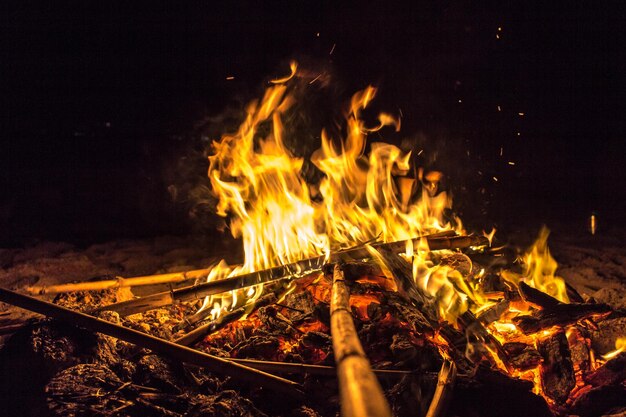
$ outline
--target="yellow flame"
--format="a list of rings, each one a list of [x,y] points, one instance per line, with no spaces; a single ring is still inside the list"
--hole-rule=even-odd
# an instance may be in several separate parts
[[[549,234],[549,230],[544,226],[540,231],[539,236],[529,251],[524,258],[525,268],[524,281],[529,285],[565,303],[569,302],[565,282],[562,278],[555,275],[558,265],[554,258],[552,257],[548,248],[547,241]]]
[[[615,346],[615,350],[606,354],[602,356],[605,360],[609,360],[617,356],[621,353],[625,351],[626,351],[626,337],[620,337],[616,339]]]
[[[321,146],[311,157],[311,161],[324,175],[319,184],[308,184],[302,174],[304,159],[291,153],[285,144],[299,141],[288,122],[296,99],[292,92],[308,88],[311,83],[291,84],[303,80],[294,61],[289,76],[273,80],[261,99],[248,104],[244,119],[236,132],[225,135],[213,144],[208,173],[213,192],[218,199],[217,214],[229,218],[233,236],[242,240],[245,258],[242,266],[232,268],[223,261],[211,270],[207,280],[214,280],[322,255],[329,256],[331,252],[365,242],[406,240],[434,232],[453,229],[463,234],[461,222],[455,218],[453,224],[445,220],[444,211],[451,207],[451,198],[439,189],[443,173],[411,167],[411,155],[390,144],[372,142],[366,155],[367,135],[387,127],[400,130],[400,119],[381,112],[375,121],[365,122],[363,112],[376,96],[376,89],[370,86],[354,94],[347,109],[342,137],[331,137],[326,129],[320,132]],[[451,266],[436,260],[444,256],[463,256],[450,251],[440,251],[433,257],[426,239],[422,238],[416,243],[409,241],[402,257],[411,263],[415,283],[435,301],[440,319],[456,325],[459,317],[469,311],[479,314],[493,307],[507,308],[498,320],[485,324],[487,332],[500,342],[517,341],[533,346],[539,338],[551,336],[556,329],[547,329],[532,335],[524,335],[511,319],[521,314],[528,314],[534,307],[507,297],[514,290],[513,286],[484,290],[494,270],[470,271],[467,277]],[[543,228],[536,242],[523,257],[524,272],[520,274],[505,270],[499,274],[503,279],[517,284],[521,281],[564,302],[568,302],[565,281],[556,275],[557,264],[547,248],[548,229]],[[262,292],[262,286],[208,297],[202,308],[211,308],[211,318],[217,318],[223,311],[256,299]],[[509,369],[493,347],[487,346],[485,352],[498,367],[509,374],[534,382],[534,393],[542,393],[539,366],[524,372]],[[393,276],[379,253],[370,246],[366,246],[372,257],[380,263],[384,276]],[[626,338],[619,338],[616,344],[616,351],[604,356],[606,360],[626,350]],[[433,340],[445,356],[445,340],[437,333]],[[496,229],[485,235],[491,243]],[[591,367],[598,366],[592,352]]]
[[[243,240],[244,265],[236,271],[225,269],[210,280],[285,264],[373,240],[385,242],[412,238],[430,232],[450,229],[454,226],[444,221],[443,212],[452,205],[448,194],[438,191],[438,179],[417,179],[405,178],[411,170],[411,155],[390,144],[372,143],[369,155],[364,154],[368,133],[389,126],[400,129],[400,121],[386,113],[379,114],[376,127],[367,127],[361,113],[375,97],[376,89],[370,86],[353,95],[345,121],[345,138],[331,138],[326,131],[321,131],[321,146],[310,159],[325,174],[317,189],[306,182],[301,173],[303,159],[291,153],[285,145],[285,140],[296,141],[284,114],[291,110],[295,101],[288,84],[297,75],[297,65],[293,62],[290,76],[274,80],[260,101],[251,101],[246,110],[246,117],[235,133],[225,135],[213,144],[208,173],[213,192],[218,199],[217,212],[220,216],[229,216],[232,235]],[[204,304],[212,306],[219,297],[213,297]],[[246,300],[248,295],[240,292],[238,300]],[[408,180],[399,188],[399,178]],[[237,304],[231,299],[230,308]],[[318,198],[312,199],[313,191]]]

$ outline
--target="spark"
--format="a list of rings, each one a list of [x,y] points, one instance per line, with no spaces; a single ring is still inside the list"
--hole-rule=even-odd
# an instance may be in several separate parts
[[[423,149],[421,149],[417,154],[418,156],[422,154],[423,153]]]
[[[503,147],[501,147],[500,150],[500,157],[504,156],[503,155]]]
[[[319,74],[319,75],[309,82],[309,85],[314,83],[316,81],[321,77],[321,74]]]
[[[514,166],[515,164],[515,162],[510,161],[509,160],[508,165]]]
[[[495,182],[498,182],[498,178],[494,176],[492,177]]]
[[[236,78],[233,76],[228,76],[227,75],[226,80],[233,80]]]
[[[501,111],[501,106],[499,105],[498,104],[497,109],[500,113]]]
[[[332,55],[335,49],[336,45],[336,43],[333,43],[333,45],[329,53],[329,55]]]
[[[523,112],[518,112],[518,114],[521,118],[522,117],[526,114]]]
[[[590,217],[590,231],[592,235],[595,235],[597,226],[597,221],[596,216],[593,212]]]

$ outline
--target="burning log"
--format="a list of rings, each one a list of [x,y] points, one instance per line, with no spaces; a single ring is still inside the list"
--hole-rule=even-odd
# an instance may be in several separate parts
[[[70,292],[89,291],[95,291],[119,288],[164,284],[173,283],[178,283],[206,277],[211,271],[211,269],[200,269],[188,271],[127,278],[119,276],[114,279],[63,284],[46,286],[32,286],[25,288],[29,293],[34,295],[53,294]]]
[[[564,332],[561,331],[543,340],[539,341],[537,345],[539,352],[543,358],[543,362],[540,368],[541,381],[543,392],[550,398],[558,403],[564,403],[572,390],[576,385],[576,381],[573,366],[570,355],[567,339]]]
[[[620,353],[619,355],[607,361],[604,365],[585,377],[585,381],[595,387],[622,383],[626,378],[626,353]]]
[[[175,340],[175,343],[186,346],[189,346],[197,341],[201,338],[218,330],[230,323],[239,319],[245,315],[263,306],[271,304],[276,301],[276,296],[274,293],[270,293],[249,304],[240,307],[222,316],[217,319],[198,327],[192,331]]]
[[[606,315],[612,311],[608,305],[604,304],[565,304],[561,303],[549,308],[545,308],[531,315],[517,317],[513,319],[516,325],[523,333],[528,334],[536,333],[544,329],[554,326],[565,326],[570,325],[580,320],[594,316]]]
[[[342,415],[347,417],[368,416],[391,416],[391,411],[382,391],[381,387],[374,375],[357,335],[349,304],[350,293],[344,279],[343,273],[339,265],[335,265],[333,276],[333,287],[331,303],[331,331],[333,343],[333,348],[339,381]]]
[[[524,343],[518,342],[508,342],[502,346],[507,355],[509,363],[515,368],[523,371],[535,368],[542,362],[542,355],[533,347]]]
[[[2,288],[0,288],[0,301],[82,327],[88,330],[105,334],[150,350],[164,354],[184,362],[207,368],[214,372],[266,387],[288,395],[300,398],[303,396],[300,385],[292,381],[259,371],[255,369],[198,351],[134,330],[78,312]]]
[[[452,387],[456,378],[457,371],[454,363],[446,358],[443,363],[438,376],[437,386],[433,398],[426,414],[426,417],[438,417],[444,415],[451,396]]]
[[[296,279],[308,274],[321,271],[326,259],[325,255],[285,265],[219,280],[160,293],[136,299],[113,304],[96,310],[96,312],[106,310],[115,311],[123,316],[139,313],[152,309],[172,304],[176,302],[190,301],[225,292],[277,281]],[[489,245],[488,239],[482,236],[455,236],[451,237],[441,237],[427,238],[430,250],[454,249]],[[331,260],[339,260],[348,257],[355,259],[369,258],[371,254],[366,247],[359,247],[337,252],[331,256]],[[373,249],[385,248],[390,251],[398,253],[405,251],[407,241],[399,241],[395,242],[372,244]],[[419,238],[413,239],[415,245],[419,244]]]
[[[523,299],[525,301],[534,306],[538,308],[544,309],[548,309],[556,306],[562,303],[558,300],[543,292],[532,287],[525,283],[526,282],[521,281],[518,286],[519,292]]]

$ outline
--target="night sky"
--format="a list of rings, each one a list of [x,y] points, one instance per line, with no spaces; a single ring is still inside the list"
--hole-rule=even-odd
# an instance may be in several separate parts
[[[560,215],[578,225],[594,210],[601,220],[623,216],[626,169],[624,101],[626,97],[626,7],[619,2],[501,1],[314,2],[301,0],[264,2],[238,1],[216,2],[3,2],[0,8],[0,167],[0,243],[17,246],[40,238],[90,243],[105,239],[191,232],[194,220],[189,218],[189,202],[172,201],[172,188],[184,189],[183,181],[197,181],[207,171],[185,173],[177,167],[201,146],[209,118],[221,113],[226,106],[257,97],[269,78],[286,73],[290,59],[333,70],[338,94],[346,101],[351,93],[371,83],[379,88],[378,109],[403,114],[403,137],[425,150],[421,162],[446,173],[462,214],[483,223],[514,221],[542,222]]]

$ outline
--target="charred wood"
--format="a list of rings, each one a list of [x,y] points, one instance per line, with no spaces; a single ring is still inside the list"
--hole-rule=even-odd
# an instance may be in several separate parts
[[[525,301],[537,308],[544,309],[548,309],[556,306],[562,303],[555,298],[541,291],[536,289],[521,281],[518,286],[520,294]]]
[[[531,315],[517,317],[513,319],[517,327],[521,329],[523,333],[528,334],[536,333],[542,330],[555,326],[563,326],[570,325],[580,320],[597,316],[605,315],[611,312],[611,308],[605,304],[559,304],[552,307],[541,310],[536,312]]]
[[[68,309],[8,290],[0,288],[0,300],[19,307],[82,327],[88,330],[105,334],[148,349],[167,355],[182,361],[204,367],[218,373],[252,383],[260,384],[272,389],[297,397],[302,395],[298,384],[291,381],[268,374],[197,351],[119,325]]]
[[[541,383],[543,391],[548,397],[558,403],[564,403],[575,386],[576,382],[573,366],[570,355],[567,339],[564,332],[561,331],[545,339],[538,342],[538,350],[544,360],[540,368]]]
[[[285,265],[228,278],[173,290],[119,303],[113,304],[99,310],[106,309],[117,312],[121,315],[129,315],[168,305],[173,303],[200,299],[207,296],[281,280],[292,280],[321,270],[326,260],[326,256],[320,256]],[[488,240],[482,236],[454,236],[452,237],[440,237],[430,238],[426,237],[431,250],[463,248],[488,245]],[[368,258],[372,255],[367,247],[359,247],[337,252],[331,256],[332,260],[343,260],[347,258],[357,259]],[[372,244],[375,249],[385,248],[393,252],[399,253],[405,251],[406,241],[397,241],[398,242]],[[420,238],[413,239],[417,244]]]
[[[611,385],[623,383],[626,379],[626,352],[623,352],[608,361],[602,366],[591,373],[585,376],[585,381],[593,386],[597,387],[607,385]]]
[[[187,346],[191,345],[203,337],[220,329],[232,322],[238,320],[244,316],[261,307],[272,303],[276,301],[276,296],[273,292],[262,297],[250,304],[245,305],[223,315],[217,319],[200,326],[188,333],[175,340],[175,343]]]
[[[575,399],[571,407],[570,412],[581,417],[593,417],[602,415],[609,412],[616,407],[622,407],[626,406],[626,388],[622,385],[611,385],[607,386],[602,386],[593,388],[582,393]]]
[[[552,417],[553,415],[546,402],[543,398],[531,392],[533,386],[532,382],[512,378],[498,371],[481,366],[470,376],[459,374],[455,385],[454,394],[451,402],[450,415],[461,416],[472,416],[495,417],[505,416],[512,417]]]
[[[543,360],[541,355],[534,347],[518,342],[511,342],[503,344],[503,350],[507,353],[508,361],[513,368],[520,370],[528,370],[537,367]]]

